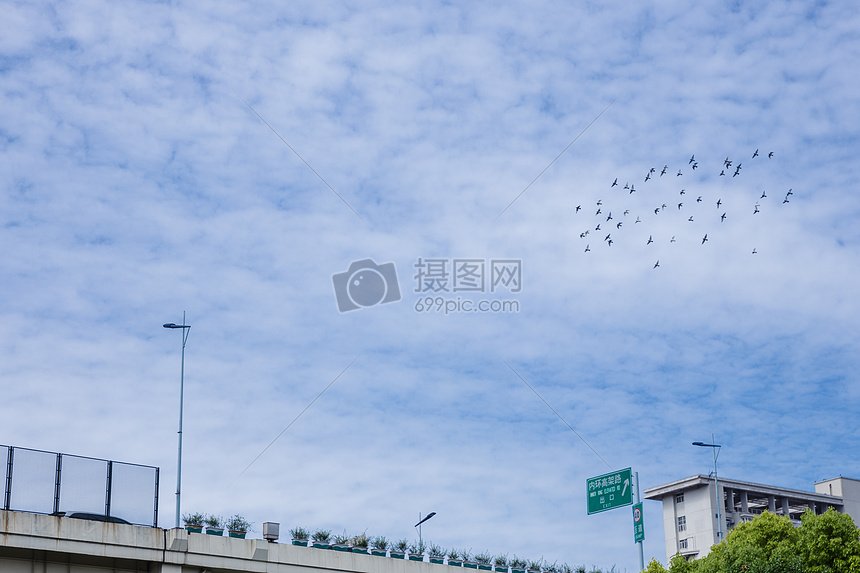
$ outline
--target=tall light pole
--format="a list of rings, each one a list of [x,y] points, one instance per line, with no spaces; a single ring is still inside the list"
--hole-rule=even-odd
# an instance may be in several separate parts
[[[708,444],[701,442],[693,442],[692,445],[702,447],[711,447],[713,451],[714,465],[715,488],[716,492],[715,491],[718,513],[718,540],[720,543],[723,539],[722,528],[722,517],[721,510],[723,503],[719,490],[717,472],[717,460],[721,446],[721,445],[713,443],[714,441],[714,436],[712,433],[712,443]]]
[[[180,390],[179,426],[178,433],[178,454],[177,471],[175,528],[180,527],[180,503],[181,481],[182,443],[183,410],[184,390],[184,358],[186,342],[192,326],[185,324],[185,311],[183,311],[183,321],[181,325],[173,323],[167,323],[162,326],[168,329],[182,329],[181,369]]]
[[[422,524],[431,518],[436,515],[436,512],[432,512],[422,519],[419,511],[419,522],[413,527],[417,527],[419,532],[419,546],[423,548],[423,540],[421,534],[421,524]]]

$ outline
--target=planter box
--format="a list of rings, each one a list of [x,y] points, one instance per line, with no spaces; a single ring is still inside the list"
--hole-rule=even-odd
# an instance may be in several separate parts
[[[478,568],[478,562],[466,561],[465,560],[464,565],[465,568],[476,569]]]
[[[478,565],[478,569],[484,571],[491,571],[492,569],[491,565],[489,564],[479,563]]]
[[[456,567],[462,567],[462,560],[456,559],[449,559],[448,561],[448,565]]]
[[[343,552],[348,552],[350,551],[350,547],[348,545],[342,544],[333,544],[331,547],[332,550]]]
[[[331,544],[329,542],[319,541],[314,541],[312,545],[312,547],[322,549],[329,549],[331,548]]]
[[[292,541],[292,545],[296,546],[307,547],[308,545],[308,540],[306,539],[299,539],[293,538]]]
[[[511,571],[511,573],[526,573],[526,570],[524,569],[512,568]]]
[[[404,559],[405,557],[405,553],[397,550],[391,550],[390,555],[391,558],[400,559]]]
[[[351,548],[352,553],[357,553],[362,554],[367,554],[367,547],[355,546]]]
[[[375,549],[371,549],[371,554],[375,556],[381,556],[385,557],[387,555],[387,551],[382,549],[378,549],[374,548]]]
[[[419,555],[414,555],[410,554],[409,556],[409,560],[412,561],[422,561],[424,560],[424,556],[423,554]]]
[[[212,535],[223,536],[223,528],[221,528],[207,527],[205,533],[208,535]]]
[[[507,565],[503,566],[495,565],[494,570],[499,573],[508,573],[508,567]]]
[[[444,556],[432,555],[429,558],[429,562],[435,564],[443,564],[444,562]]]
[[[189,533],[202,533],[203,529],[203,526],[186,525],[185,528]]]
[[[228,534],[230,538],[234,538],[245,539],[245,537],[247,532],[244,531],[240,531],[230,530]]]

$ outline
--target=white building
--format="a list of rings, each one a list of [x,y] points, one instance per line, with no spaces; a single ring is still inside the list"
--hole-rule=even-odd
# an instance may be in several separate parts
[[[692,559],[707,555],[712,545],[720,542],[719,517],[723,518],[722,536],[738,524],[752,519],[765,511],[788,516],[799,525],[801,515],[808,509],[820,514],[832,507],[841,513],[848,513],[857,523],[860,516],[860,480],[839,477],[815,483],[815,493],[718,477],[719,494],[722,504],[718,507],[713,476],[698,475],[644,490],[644,499],[662,501],[667,561],[677,554]]]

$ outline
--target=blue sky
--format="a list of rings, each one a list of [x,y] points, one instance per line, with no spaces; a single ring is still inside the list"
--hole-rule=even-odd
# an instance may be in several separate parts
[[[689,445],[714,435],[723,446],[719,472],[728,477],[803,489],[837,474],[859,477],[857,450],[858,194],[858,8],[851,2],[646,2],[454,4],[430,1],[339,3],[4,3],[0,35],[0,266],[0,443],[160,466],[162,473],[160,526],[172,525],[180,337],[160,326],[188,315],[183,510],[245,515],[261,529],[262,522],[412,539],[418,513],[438,512],[422,533],[442,546],[632,571],[638,566],[629,509],[586,516],[585,479],[631,465],[645,488],[710,470],[710,452]],[[519,313],[415,312],[417,259],[521,260],[521,292],[444,294],[448,300],[516,300]],[[331,276],[366,258],[395,265],[402,300],[339,313]],[[646,558],[665,558],[658,503],[645,504]],[[252,466],[248,464],[350,363],[338,380]],[[512,367],[600,454],[599,458],[511,371]]]

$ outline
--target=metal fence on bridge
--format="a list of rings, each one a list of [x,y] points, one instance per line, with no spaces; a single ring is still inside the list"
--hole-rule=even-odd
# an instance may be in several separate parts
[[[137,525],[157,527],[159,468],[150,466],[9,446],[0,445],[0,459],[6,459],[4,496],[0,505],[3,509],[35,513],[52,514],[80,512],[120,518]]]

